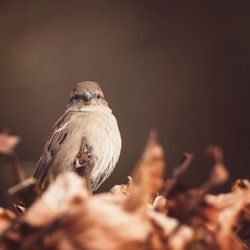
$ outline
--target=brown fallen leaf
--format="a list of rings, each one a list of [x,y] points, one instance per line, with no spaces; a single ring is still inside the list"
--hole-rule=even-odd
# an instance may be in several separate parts
[[[240,215],[249,208],[250,204],[250,186],[248,180],[242,181],[237,181],[232,188],[233,192],[225,194],[215,195],[208,195],[205,197],[208,204],[214,208],[213,212],[207,215],[210,217],[209,225],[216,233],[217,240],[221,250],[238,249],[245,249],[242,242],[238,236],[234,233],[235,229],[240,223]]]
[[[128,183],[126,184],[119,185],[115,185],[110,191],[111,194],[115,196],[122,196],[126,197],[130,195],[131,193],[131,189],[133,185],[133,181],[132,177],[129,176],[128,179]]]
[[[181,225],[176,232],[170,236],[169,244],[169,249],[173,249],[184,250],[186,247],[191,241],[193,239],[194,233],[193,229],[185,225]]]
[[[160,212],[164,214],[167,214],[167,200],[164,196],[160,195],[158,196],[157,196],[153,202],[153,209],[158,212]]]
[[[155,132],[151,132],[148,140],[146,144],[145,148],[139,161],[136,166],[132,176],[134,185],[131,188],[131,193],[125,205],[127,210],[131,210],[137,209],[144,206],[155,196],[156,196],[158,191],[163,187],[164,181],[163,176],[165,168],[164,155],[163,148],[158,144]]]
[[[223,154],[223,152],[221,148],[216,146],[210,146],[206,149],[206,153],[208,157],[214,161],[214,166],[211,171],[208,179],[202,186],[201,188],[206,192],[215,187],[219,186],[223,184],[228,180],[229,176],[229,174],[224,165]]]
[[[16,217],[14,213],[9,210],[1,208],[0,209],[0,234],[9,227],[12,223],[12,222]]]
[[[0,152],[1,154],[10,155],[12,154],[14,149],[19,142],[20,142],[20,136],[10,135],[6,133],[0,133]]]
[[[69,211],[75,206],[76,206],[83,201],[88,200],[90,195],[87,190],[85,180],[79,177],[73,172],[66,172],[59,176],[56,180],[44,193],[27,211],[23,216],[22,220],[30,224],[35,227],[45,225],[49,223],[60,215]]]

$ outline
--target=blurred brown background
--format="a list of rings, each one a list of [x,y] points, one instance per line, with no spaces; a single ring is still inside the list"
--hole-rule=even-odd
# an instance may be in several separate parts
[[[119,164],[109,180],[103,185],[103,190],[107,190],[111,186],[125,181],[142,150],[150,128],[156,128],[159,134],[159,138],[165,149],[168,166],[173,166],[179,163],[183,152],[194,152],[198,157],[186,177],[187,183],[198,183],[206,177],[209,169],[202,159],[202,153],[205,147],[211,143],[221,145],[224,150],[226,163],[231,173],[231,180],[241,177],[250,178],[249,161],[250,118],[249,114],[250,78],[250,5],[248,1],[90,1],[0,1],[0,126],[10,128],[11,132],[22,136],[22,142],[18,147],[18,154],[25,166],[32,167],[39,157],[49,132],[53,124],[65,110],[71,85],[80,80],[92,80],[100,82],[119,123],[123,139],[123,147]],[[11,185],[7,161],[1,157],[1,185],[0,206],[5,202],[4,189]]]

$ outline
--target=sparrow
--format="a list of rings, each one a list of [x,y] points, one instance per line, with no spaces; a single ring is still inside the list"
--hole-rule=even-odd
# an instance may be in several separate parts
[[[121,137],[116,118],[109,107],[102,90],[98,83],[90,81],[83,81],[75,84],[70,94],[69,103],[65,112],[54,125],[45,145],[44,149],[36,167],[33,176],[37,181],[42,190],[46,189],[50,183],[54,182],[55,178],[61,173],[65,171],[74,171],[81,176],[85,177],[90,191],[95,191],[110,175],[114,169],[119,157],[121,149]]]

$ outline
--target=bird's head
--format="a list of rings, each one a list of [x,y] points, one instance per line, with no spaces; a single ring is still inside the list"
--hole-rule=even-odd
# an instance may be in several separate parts
[[[74,85],[71,92],[70,96],[69,105],[86,106],[92,105],[108,106],[108,104],[104,97],[104,95],[100,86],[98,83],[90,81],[82,81],[84,82],[79,82]]]

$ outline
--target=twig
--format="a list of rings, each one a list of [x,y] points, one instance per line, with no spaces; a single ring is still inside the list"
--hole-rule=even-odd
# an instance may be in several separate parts
[[[194,158],[192,154],[186,153],[184,154],[184,158],[181,164],[181,165],[174,169],[171,177],[166,181],[164,190],[162,193],[163,196],[168,197],[169,195],[172,191],[178,182],[180,178],[186,171],[190,165]]]

